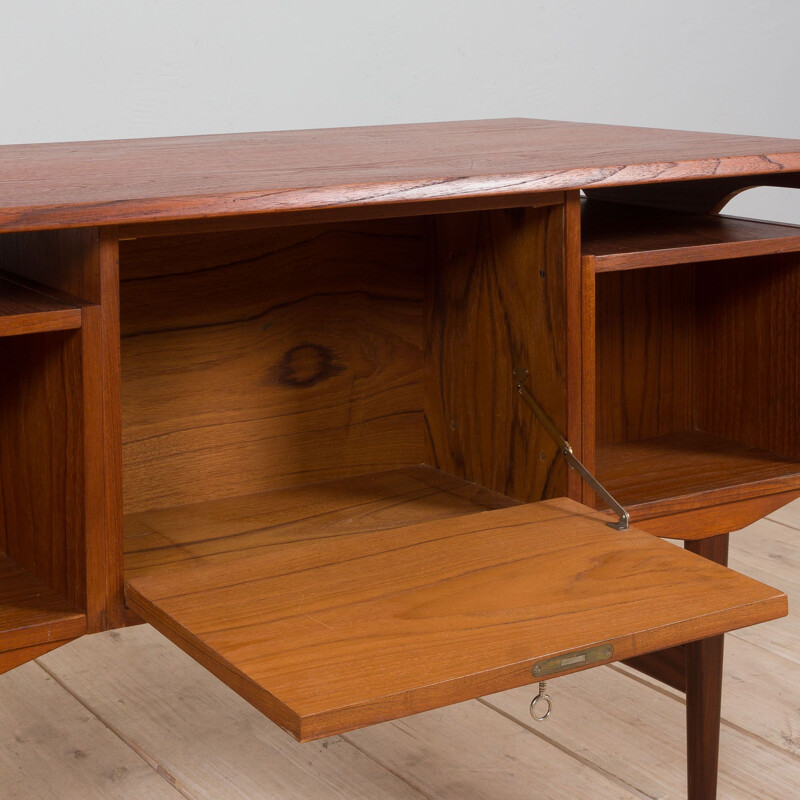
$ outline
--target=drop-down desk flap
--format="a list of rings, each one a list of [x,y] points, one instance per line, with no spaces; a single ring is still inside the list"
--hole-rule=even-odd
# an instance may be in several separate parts
[[[251,554],[221,562],[192,559],[128,580],[128,605],[264,713],[302,742],[530,683],[546,675],[553,676],[704,638],[785,615],[788,601],[782,593],[636,529],[614,531],[605,524],[607,518],[569,499],[557,499],[387,530],[326,536],[322,530],[296,541],[282,541]]]

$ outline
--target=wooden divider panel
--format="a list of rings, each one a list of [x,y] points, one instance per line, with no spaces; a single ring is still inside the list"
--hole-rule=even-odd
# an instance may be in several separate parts
[[[530,371],[527,386],[560,430],[566,433],[567,415],[566,368],[566,298],[564,206],[489,211],[436,217],[426,316],[426,362],[425,371],[426,415],[431,441],[431,462],[439,468],[522,501],[566,495],[566,466],[555,445],[516,392],[513,371],[517,366]]]

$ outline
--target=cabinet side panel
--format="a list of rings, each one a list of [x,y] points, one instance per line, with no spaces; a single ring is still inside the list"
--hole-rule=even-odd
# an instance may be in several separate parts
[[[121,242],[121,283],[124,511],[133,512],[287,487],[421,463],[426,459],[422,405],[422,302],[425,255],[425,218],[417,218],[162,237]]]
[[[565,222],[563,205],[438,216],[433,223],[430,252],[431,265],[426,302],[425,402],[432,461],[438,468],[525,502],[567,494],[566,468],[557,448],[515,390],[514,367],[529,369],[528,387],[560,430],[567,432]]]
[[[794,253],[719,262],[698,270],[697,346],[699,364],[705,364],[703,378],[697,385],[698,427],[713,434],[794,458],[800,457],[800,419],[796,410],[800,393],[800,316],[797,309],[800,298],[800,254]]]
[[[75,445],[84,469],[82,502],[68,513],[84,512],[69,542],[75,559],[75,575],[70,581],[69,597],[86,612],[89,632],[122,624],[124,620],[122,586],[120,486],[119,461],[114,455],[119,449],[119,408],[117,252],[118,246],[114,227],[7,234],[0,237],[0,268],[69,295],[86,304],[82,311],[82,328],[75,336],[75,361],[82,373],[75,402],[82,419],[83,439]]]

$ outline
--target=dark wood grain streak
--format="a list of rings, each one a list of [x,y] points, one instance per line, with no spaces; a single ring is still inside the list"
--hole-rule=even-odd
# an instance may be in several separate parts
[[[128,223],[349,206],[364,207],[366,217],[375,205],[606,186],[758,174],[772,175],[800,169],[800,141],[791,140],[522,119],[479,121],[161,139],[7,146],[0,148],[0,231]]]
[[[555,444],[516,392],[513,371],[518,365],[532,372],[527,386],[562,431],[567,431],[566,361],[566,275],[564,259],[564,208],[558,207],[485,212],[437,217],[426,307],[425,403],[432,448],[431,462],[439,468],[524,502],[567,494],[566,468]]]

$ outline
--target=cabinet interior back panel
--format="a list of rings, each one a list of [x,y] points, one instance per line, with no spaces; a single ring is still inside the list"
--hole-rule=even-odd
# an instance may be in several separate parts
[[[417,218],[138,239],[120,242],[121,287],[123,454],[125,512],[132,512],[250,493],[421,463],[427,453],[422,396],[423,293],[428,219]]]

